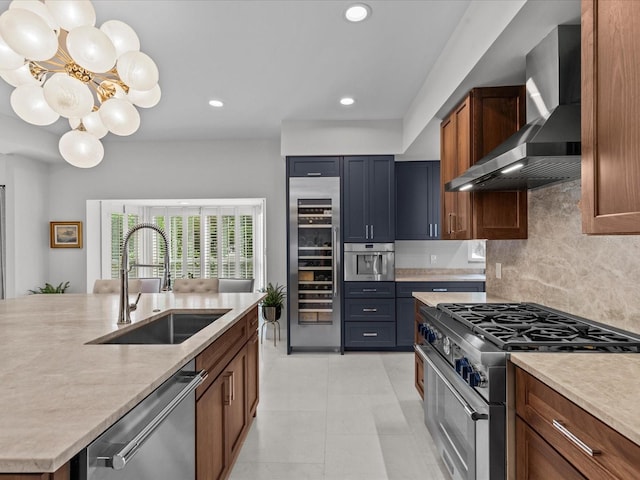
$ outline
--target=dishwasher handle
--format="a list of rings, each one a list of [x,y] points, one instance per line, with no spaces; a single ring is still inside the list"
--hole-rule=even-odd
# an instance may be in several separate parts
[[[97,459],[105,461],[107,466],[117,470],[122,470],[135,455],[150,436],[182,401],[192,393],[207,377],[207,372],[203,370],[196,374],[192,380],[128,443],[118,452],[111,457],[103,457]]]

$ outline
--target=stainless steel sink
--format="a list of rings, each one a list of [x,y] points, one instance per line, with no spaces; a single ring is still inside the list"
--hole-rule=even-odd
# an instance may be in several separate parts
[[[113,337],[103,340],[98,340],[93,343],[102,344],[180,344],[224,315],[226,311],[221,312],[200,314],[188,313],[172,313],[164,316],[145,324],[125,330]]]

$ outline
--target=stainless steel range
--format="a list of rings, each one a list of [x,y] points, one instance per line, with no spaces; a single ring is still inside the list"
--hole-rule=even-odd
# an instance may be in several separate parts
[[[424,396],[425,422],[433,437],[444,463],[455,480],[506,479],[506,365],[510,351],[553,352],[604,352],[617,353],[640,352],[640,338],[615,328],[533,303],[496,303],[483,304],[447,303],[432,307],[421,307],[419,312],[422,322],[418,327],[422,342],[414,348],[424,361]]]

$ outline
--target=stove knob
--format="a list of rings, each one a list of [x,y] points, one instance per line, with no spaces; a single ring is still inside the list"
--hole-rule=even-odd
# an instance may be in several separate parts
[[[480,386],[483,380],[481,374],[478,372],[472,372],[469,377],[468,382],[471,387],[475,387]]]
[[[470,364],[467,358],[466,357],[462,357],[455,360],[455,366],[456,372],[460,375],[464,377],[465,375],[462,373],[466,370],[470,368]]]
[[[426,338],[429,343],[434,343],[436,339],[436,335],[434,331],[432,329],[428,329],[427,333]]]

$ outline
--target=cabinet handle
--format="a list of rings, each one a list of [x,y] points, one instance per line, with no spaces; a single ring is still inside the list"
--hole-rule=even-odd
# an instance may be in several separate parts
[[[374,226],[372,223],[371,228],[371,238],[373,241],[374,237]]]
[[[446,288],[433,288],[432,291],[435,292],[446,292],[449,290]]]
[[[362,292],[377,292],[377,289],[373,288],[364,288],[363,287]]]
[[[452,218],[453,214],[451,213],[449,213],[448,216],[448,233],[451,234],[453,233],[452,226]]]
[[[232,381],[233,372],[226,372],[223,374],[224,378],[224,386],[225,390],[224,395],[224,405],[231,405],[233,398],[232,390],[232,385],[233,379]]]
[[[369,225],[367,225],[369,224],[365,225],[365,238],[368,239],[369,239]]]
[[[362,311],[365,312],[375,312],[373,313],[377,312],[377,308],[363,308]]]
[[[320,176],[322,175],[321,172],[309,172],[308,171],[307,176]]]
[[[429,226],[429,237],[432,237],[433,235],[433,224],[430,223]]]
[[[377,337],[378,335],[378,333],[376,332],[365,332],[361,335],[364,337]]]
[[[435,236],[437,239],[438,235],[438,224],[436,224],[438,223],[434,224]]]
[[[592,457],[601,453],[601,451],[590,447],[564,426],[559,420],[553,419],[552,422],[553,427],[557,429],[564,436],[579,448]]]

